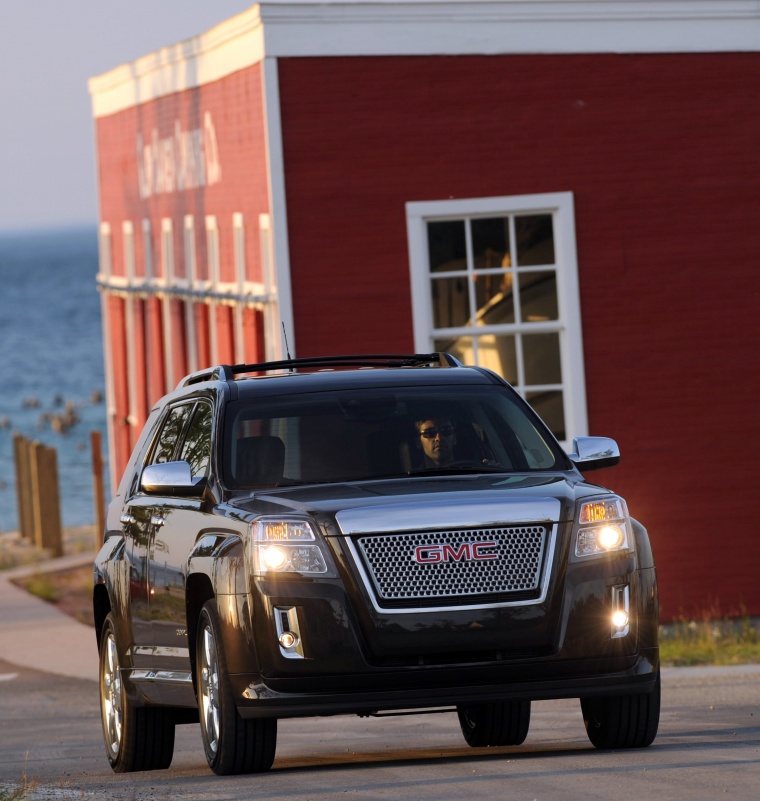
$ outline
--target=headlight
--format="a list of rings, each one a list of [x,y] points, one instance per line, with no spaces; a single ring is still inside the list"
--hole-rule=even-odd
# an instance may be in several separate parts
[[[305,519],[261,519],[252,525],[251,539],[253,570],[255,575],[290,573],[323,575],[329,572],[328,564],[311,523]]]
[[[629,549],[631,540],[629,519],[626,505],[622,498],[612,496],[581,503],[579,510],[575,543],[575,557],[593,556],[611,552]]]

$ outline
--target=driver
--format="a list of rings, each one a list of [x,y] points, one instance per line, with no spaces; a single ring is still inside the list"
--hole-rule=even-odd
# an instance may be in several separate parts
[[[456,437],[455,430],[449,419],[445,417],[436,417],[416,421],[415,426],[418,435],[417,440],[417,447],[422,450],[424,458],[424,468],[429,469],[445,467],[454,461],[454,447],[456,443]]]

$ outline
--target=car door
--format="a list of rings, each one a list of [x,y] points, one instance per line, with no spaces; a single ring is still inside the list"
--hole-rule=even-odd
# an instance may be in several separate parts
[[[185,600],[188,556],[195,544],[198,533],[212,525],[214,518],[210,511],[204,511],[204,503],[200,498],[177,497],[163,497],[153,514],[153,536],[151,540],[148,569],[151,587],[150,604],[156,668],[166,671],[190,672]],[[210,401],[204,399],[196,402],[174,458],[189,462],[193,478],[208,476],[212,441],[213,407]]]
[[[152,601],[155,577],[150,569],[156,532],[164,515],[162,509],[167,499],[145,493],[139,484],[123,511],[121,521],[128,536],[127,554],[130,572],[130,604],[133,639],[132,661],[135,668],[155,668],[156,659],[155,636],[152,623]],[[182,403],[169,408],[161,424],[159,432],[150,449],[142,467],[173,461],[184,431],[194,407],[194,403]]]

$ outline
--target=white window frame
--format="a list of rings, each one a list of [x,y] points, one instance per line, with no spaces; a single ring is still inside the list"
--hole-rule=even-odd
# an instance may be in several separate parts
[[[133,427],[137,425],[136,355],[134,295],[130,292],[126,299],[125,319],[126,331],[128,400],[128,424]],[[124,271],[128,285],[133,285],[135,281],[136,265],[134,230],[134,223],[130,220],[124,220],[122,224]]]
[[[112,263],[112,245],[111,226],[107,221],[100,224],[99,239],[99,276],[102,280],[111,278],[113,274]]]
[[[144,281],[150,285],[155,277],[155,273],[153,259],[152,230],[151,221],[149,218],[143,218],[142,223],[143,254],[144,262]]]
[[[211,288],[216,291],[220,285],[220,259],[219,232],[216,215],[207,215],[205,219],[207,254],[208,283]],[[216,302],[212,300],[209,303],[209,335],[210,355],[212,363],[216,365],[219,361],[218,352],[218,338],[216,314]]]
[[[168,392],[174,387],[173,341],[172,332],[171,307],[171,295],[165,294],[163,300],[163,322],[165,377],[165,382]],[[174,280],[174,256],[173,223],[171,218],[161,218],[161,242],[162,280],[167,285],[171,285]]]
[[[186,214],[184,218],[184,241],[185,275],[182,285],[195,287],[197,283],[197,268],[196,241],[194,219],[193,214]],[[196,340],[195,312],[193,298],[185,298],[184,303],[185,332],[188,368],[188,372],[192,373],[199,369],[198,360],[198,352]]]
[[[521,323],[505,326],[505,333],[542,333],[550,331],[559,333],[566,439],[561,443],[566,449],[574,437],[587,435],[588,430],[578,274],[575,235],[573,192],[554,193],[432,201],[408,202],[406,208],[415,347],[418,352],[431,352],[436,334],[434,327],[428,252],[427,223],[432,222],[498,215],[527,214],[551,214],[553,219],[559,319],[545,324]],[[462,327],[461,335],[475,337],[486,332]]]
[[[130,285],[134,282],[136,274],[135,262],[136,258],[135,255],[134,226],[132,220],[124,220],[122,224],[124,270],[125,277]]]
[[[270,361],[283,359],[282,337],[280,329],[281,321],[280,305],[275,265],[273,239],[270,214],[259,214],[259,230],[263,284],[263,293],[266,300],[264,311],[264,334],[265,360]]]
[[[185,277],[183,284],[190,283],[195,287],[197,280],[196,239],[195,234],[194,217],[191,213],[184,216],[183,228],[184,232]]]
[[[237,284],[237,291],[241,296],[245,293],[247,283],[245,249],[245,233],[244,218],[242,213],[233,213],[232,221],[235,276]],[[241,303],[237,303],[234,308],[235,342],[235,359],[238,364],[246,362],[245,349],[244,322],[244,307]]]

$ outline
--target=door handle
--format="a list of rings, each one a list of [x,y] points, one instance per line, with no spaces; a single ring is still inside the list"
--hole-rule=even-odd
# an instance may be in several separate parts
[[[150,521],[152,525],[159,527],[164,525],[165,521],[163,517],[156,515],[152,515]]]
[[[123,525],[127,525],[134,524],[136,521],[135,517],[129,513],[123,513],[120,517],[120,521]]]

